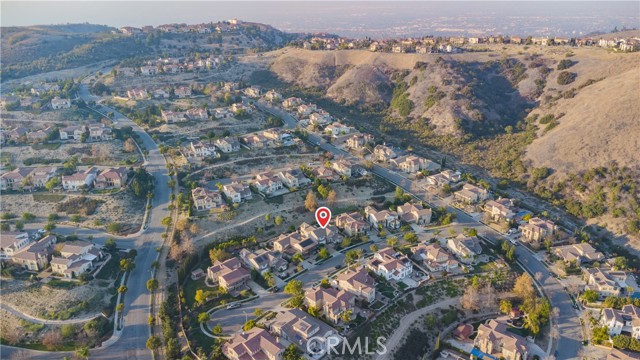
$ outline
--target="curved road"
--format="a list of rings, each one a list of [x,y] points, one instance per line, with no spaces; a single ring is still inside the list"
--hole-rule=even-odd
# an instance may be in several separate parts
[[[133,248],[137,250],[138,254],[136,258],[134,270],[130,272],[127,284],[128,290],[125,296],[124,327],[118,339],[107,347],[90,350],[91,359],[137,359],[152,360],[152,354],[146,347],[146,342],[150,334],[148,323],[150,301],[151,297],[146,288],[146,281],[152,277],[152,265],[157,255],[156,249],[162,245],[163,241],[161,234],[165,231],[160,221],[170,214],[168,209],[170,189],[167,184],[169,179],[164,156],[159,151],[157,145],[145,131],[125,116],[114,109],[103,106],[105,112],[113,112],[119,126],[131,126],[148,152],[146,170],[155,177],[154,197],[152,201],[152,208],[148,229],[135,237],[117,239],[119,246],[123,248]],[[61,359],[71,354],[67,352],[42,352],[3,346],[1,350],[1,358],[23,358],[43,360],[56,359]],[[86,85],[81,85],[80,96],[83,100],[88,101],[94,99],[89,93]],[[103,238],[94,238],[94,241],[101,242]]]

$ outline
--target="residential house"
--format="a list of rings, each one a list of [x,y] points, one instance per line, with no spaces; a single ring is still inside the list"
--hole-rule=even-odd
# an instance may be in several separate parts
[[[487,323],[480,325],[477,331],[477,335],[474,341],[474,346],[483,352],[495,358],[500,358],[506,360],[526,360],[528,356],[527,342],[524,338],[514,333],[507,330],[507,325],[492,319]]]
[[[157,66],[141,66],[140,71],[142,75],[149,76],[156,75],[158,72],[158,70]]]
[[[338,228],[333,225],[329,225],[324,228],[311,226],[311,225],[305,222],[300,225],[299,231],[303,238],[311,239],[319,244],[323,244],[327,243],[336,242],[341,239],[341,237],[338,232]]]
[[[229,109],[230,108],[216,108],[213,110],[213,114],[214,118],[219,120],[221,119],[225,119],[230,118],[234,115],[233,114]]]
[[[253,182],[253,184],[259,192],[270,195],[282,189],[283,189],[283,183],[281,179],[277,176],[269,172],[258,174]]]
[[[21,141],[26,138],[26,136],[29,132],[30,130],[26,128],[22,127],[18,127],[13,129],[8,132],[7,137],[11,140],[17,142]]]
[[[91,167],[83,171],[79,171],[71,175],[65,176],[64,174],[62,177],[62,185],[65,190],[78,191],[78,190],[87,189],[91,187],[97,176],[98,169],[94,167]]]
[[[385,145],[380,144],[375,147],[374,150],[373,154],[375,159],[382,162],[386,162],[397,157],[398,155],[392,147]]]
[[[191,192],[194,205],[195,208],[200,211],[205,210],[209,210],[220,206],[224,204],[222,197],[219,191],[210,190],[200,187],[195,187]]]
[[[411,251],[415,260],[424,264],[429,271],[446,271],[448,272],[458,268],[459,264],[457,260],[438,243],[430,244],[422,243],[411,248]]]
[[[580,243],[578,244],[574,244],[557,247],[553,249],[554,254],[565,261],[567,263],[571,262],[575,262],[578,266],[583,263],[587,263],[604,260],[604,255],[593,248],[590,244],[586,243]]]
[[[269,140],[276,146],[288,146],[292,145],[294,140],[291,134],[281,129],[275,128],[263,130],[262,135]]]
[[[441,188],[446,185],[450,185],[450,184],[459,182],[461,179],[461,173],[458,171],[449,170],[445,170],[437,174],[425,177],[427,184]]]
[[[272,270],[278,272],[284,271],[287,269],[288,265],[287,261],[283,259],[277,254],[275,252],[262,249],[256,251],[252,251],[244,247],[240,252],[241,259],[251,268],[263,274]]]
[[[50,262],[52,271],[53,273],[62,275],[67,278],[75,278],[81,274],[93,269],[95,262],[103,257],[103,253],[93,244],[85,241],[72,241],[70,242],[65,242],[63,246],[60,250],[60,256],[54,256]]]
[[[257,98],[261,96],[262,95],[262,91],[261,87],[257,86],[252,86],[245,88],[243,91],[245,95],[251,98]]]
[[[536,247],[539,247],[542,242],[546,239],[551,238],[551,236],[557,233],[557,226],[551,221],[539,218],[540,217],[534,217],[529,219],[528,223],[524,224],[519,227],[522,233],[522,240],[531,244]]]
[[[387,280],[393,280],[400,281],[410,276],[412,272],[413,268],[411,261],[407,256],[397,252],[392,247],[388,247],[378,251],[374,254],[372,259],[367,262],[367,268],[374,272],[378,275],[383,277]]]
[[[207,110],[208,109],[198,108],[193,108],[188,110],[187,110],[185,116],[190,120],[207,120],[209,116]]]
[[[335,282],[337,287],[354,295],[359,299],[372,303],[375,299],[376,291],[374,278],[369,275],[365,267],[363,265],[356,270],[349,268],[337,276]]]
[[[291,97],[286,99],[282,102],[282,106],[285,108],[291,108],[296,107],[302,104],[303,103],[302,99],[295,97]]]
[[[49,139],[50,134],[55,130],[53,127],[48,127],[44,129],[41,129],[27,133],[27,139],[31,142],[40,143],[38,142],[43,142]]]
[[[322,311],[322,312],[326,318],[337,324],[345,311],[355,311],[355,295],[345,290],[338,290],[331,288],[324,288],[319,286],[314,289],[308,289],[305,294],[305,302],[308,307],[313,307]]]
[[[427,159],[413,155],[408,155],[406,156],[401,156],[390,160],[391,165],[392,165],[406,173],[415,173],[427,169],[429,161]]]
[[[128,177],[128,169],[125,167],[116,167],[103,170],[96,176],[94,188],[98,189],[121,188],[126,185]]]
[[[489,214],[494,221],[508,221],[512,220],[515,216],[513,200],[505,198],[500,198],[497,200],[490,200],[486,202],[484,206],[484,210]]]
[[[598,294],[600,299],[602,300],[610,296],[619,297],[623,291],[627,286],[626,282],[627,278],[627,274],[623,271],[614,271],[602,270],[599,268],[590,268],[588,269],[584,269],[584,274],[587,285],[586,283],[585,289],[596,291]]]
[[[259,133],[251,134],[242,136],[241,139],[250,149],[259,149],[268,147],[273,146],[274,142],[263,135]]]
[[[612,348],[610,353],[607,356],[606,360],[629,360],[633,359],[637,360],[640,359],[640,357],[637,353],[628,351],[619,350],[615,348]]]
[[[29,175],[29,182],[31,187],[36,189],[43,188],[48,181],[55,176],[58,170],[58,167],[38,167],[33,169],[33,171]]]
[[[311,183],[310,179],[306,178],[301,170],[297,169],[292,169],[288,170],[282,171],[278,173],[278,177],[282,180],[283,184],[289,188],[300,188],[305,186]]]
[[[175,87],[174,93],[177,98],[187,98],[192,96],[192,91],[190,87],[188,86],[180,86],[176,88]]]
[[[279,93],[273,90],[268,90],[264,96],[265,100],[273,102],[279,101],[282,99],[282,95]]]
[[[12,258],[12,262],[26,269],[33,271],[41,271],[48,265],[52,255],[54,252],[54,245],[57,241],[56,237],[52,235],[49,235],[36,242],[30,244],[22,250],[14,254]]]
[[[142,100],[147,99],[150,97],[145,89],[129,89],[131,90],[127,90],[127,96],[129,99],[136,100]]]
[[[182,111],[178,111],[162,110],[161,113],[162,119],[167,123],[185,122],[189,119],[186,118],[186,113]]]
[[[63,128],[59,130],[60,139],[63,140],[75,140],[79,141],[81,140],[83,135],[86,134],[87,130],[85,126],[84,125],[81,125],[77,126],[71,126]]]
[[[396,211],[385,210],[379,211],[372,206],[368,206],[364,208],[366,218],[373,228],[377,228],[381,227],[393,229],[396,229],[400,227],[400,219]]]
[[[57,167],[42,167],[36,168],[20,167],[0,175],[0,190],[30,190],[44,187],[45,183],[51,179],[57,173]]]
[[[170,93],[164,89],[163,88],[159,88],[152,91],[152,97],[156,99],[166,99],[170,98]]]
[[[253,197],[250,189],[248,185],[237,182],[233,182],[223,186],[223,192],[230,201],[234,203],[239,203],[245,200],[249,200]]]
[[[315,167],[311,170],[312,174],[315,179],[330,181],[334,181],[338,179],[338,174],[331,169],[323,165],[322,165]]]
[[[343,177],[350,178],[352,175],[352,170],[355,166],[352,162],[348,160],[341,159],[336,161],[332,162],[332,168],[341,176],[345,176]]]
[[[58,97],[54,97],[51,101],[51,105],[52,109],[56,110],[59,109],[67,109],[71,107],[71,100],[69,99],[63,99]]]
[[[309,115],[309,121],[310,123],[315,125],[322,126],[329,124],[332,122],[333,118],[329,113],[323,110],[319,110],[314,112]]]
[[[407,223],[415,223],[419,225],[426,225],[430,223],[432,215],[432,210],[429,208],[425,208],[420,204],[413,204],[408,202],[403,205],[397,207],[397,212],[401,220]]]
[[[464,263],[469,263],[473,262],[474,258],[482,253],[482,248],[477,237],[474,236],[468,237],[461,234],[456,237],[448,239],[447,246],[451,252],[455,255]]]
[[[285,341],[295,344],[304,353],[308,352],[319,356],[327,351],[330,346],[334,346],[342,341],[342,337],[337,334],[335,329],[304,311],[297,309],[287,309],[278,313],[269,326],[271,332]],[[330,342],[329,338],[333,338]]]
[[[235,138],[231,137],[224,137],[226,138],[222,138],[216,139],[214,143],[219,150],[224,153],[228,153],[238,151],[241,149],[239,141]]]
[[[29,236],[27,232],[13,231],[3,231],[0,237],[0,260],[4,260],[11,259],[16,253],[20,251],[28,245],[30,241]]]
[[[113,140],[114,136],[111,128],[101,123],[92,123],[87,126],[88,132],[88,140],[93,141],[100,141]]]
[[[230,108],[233,113],[238,114],[242,112],[248,113],[250,112],[250,108],[241,103],[233,103]]]
[[[488,199],[489,193],[487,189],[468,183],[464,184],[462,189],[454,193],[454,198],[458,201],[469,204],[473,204]]]
[[[317,106],[314,104],[302,104],[297,107],[297,114],[303,117],[308,116],[312,113],[317,110]]]
[[[364,148],[367,144],[372,143],[374,139],[373,135],[367,134],[358,133],[353,135],[347,139],[346,143],[348,148],[355,150],[360,150]]]
[[[216,150],[215,146],[199,141],[192,142],[190,144],[190,150],[193,155],[198,158],[213,157],[220,157]]]
[[[338,228],[343,231],[349,236],[356,236],[368,233],[369,226],[364,220],[363,216],[357,212],[353,212],[351,213],[344,213],[337,216],[335,220],[335,223]]]
[[[600,323],[608,328],[611,337],[625,333],[636,339],[640,339],[640,308],[630,304],[623,306],[621,310],[609,308],[604,309],[600,319]]]
[[[343,124],[339,122],[335,122],[325,127],[325,131],[335,137],[337,136],[350,134],[353,129],[353,128]],[[310,123],[315,124],[313,119],[312,118]]]
[[[242,266],[241,260],[237,258],[231,258],[222,262],[220,261],[215,261],[213,265],[207,269],[207,275],[209,279],[218,283],[223,288],[228,291],[232,291],[244,286],[251,278],[250,272]]]
[[[297,231],[293,233],[285,234],[281,234],[273,243],[273,247],[275,251],[282,253],[287,253],[291,255],[297,253],[307,255],[317,248],[318,244],[314,239],[302,237]]]
[[[265,330],[258,327],[254,327],[248,331],[237,334],[230,341],[225,343],[222,347],[222,351],[225,356],[231,360],[281,360],[285,349],[274,337]]]

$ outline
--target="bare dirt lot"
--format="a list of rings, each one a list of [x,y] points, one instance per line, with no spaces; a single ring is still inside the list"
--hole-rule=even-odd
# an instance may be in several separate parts
[[[49,144],[50,146],[15,146],[3,147],[3,151],[10,160],[11,164],[15,166],[25,166],[25,160],[38,158],[59,160],[59,164],[73,156],[77,156],[81,164],[90,165],[119,166],[128,166],[142,161],[139,152],[129,153],[123,151],[123,143],[120,139],[106,142],[86,143],[65,143],[56,148],[55,144]]]

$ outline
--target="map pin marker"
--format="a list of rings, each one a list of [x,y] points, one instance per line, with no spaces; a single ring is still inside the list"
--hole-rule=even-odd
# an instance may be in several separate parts
[[[316,220],[323,230],[329,223],[332,215],[330,209],[326,207],[321,207],[316,210],[315,215]]]

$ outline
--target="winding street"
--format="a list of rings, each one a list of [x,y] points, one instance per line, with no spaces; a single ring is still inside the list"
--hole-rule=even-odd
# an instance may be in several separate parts
[[[168,210],[170,189],[168,185],[169,178],[165,158],[159,151],[157,145],[145,131],[125,116],[114,109],[103,106],[104,112],[114,112],[114,119],[120,127],[125,126],[131,126],[148,152],[146,169],[155,179],[155,187],[148,229],[133,237],[117,238],[118,246],[122,248],[133,248],[137,250],[134,269],[129,275],[127,284],[128,290],[124,299],[124,327],[117,337],[109,342],[109,346],[90,350],[90,359],[140,359],[149,360],[153,358],[151,353],[146,347],[146,342],[151,333],[148,325],[149,307],[151,296],[146,287],[146,281],[152,277],[152,264],[156,259],[156,248],[162,246],[163,241],[161,234],[165,231],[160,221],[165,217],[170,215]],[[1,358],[50,359],[62,359],[73,354],[69,352],[44,352],[6,346],[1,347]],[[79,92],[80,98],[87,102],[95,99],[88,91],[87,84],[82,84]],[[94,241],[99,242],[105,240],[101,237],[94,237]]]

